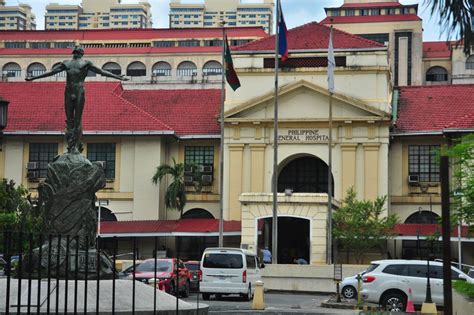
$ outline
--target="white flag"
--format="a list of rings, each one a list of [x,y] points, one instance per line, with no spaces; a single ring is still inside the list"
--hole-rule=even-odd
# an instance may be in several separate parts
[[[328,90],[330,93],[334,93],[334,70],[336,65],[335,61],[333,44],[332,37],[332,31],[333,29],[331,25],[329,44],[328,51],[328,79],[327,77],[328,85]]]

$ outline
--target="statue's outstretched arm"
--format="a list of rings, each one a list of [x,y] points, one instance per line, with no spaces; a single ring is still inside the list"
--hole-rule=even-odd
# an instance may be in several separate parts
[[[65,70],[66,70],[65,64],[61,63],[57,65],[51,70],[40,75],[31,77],[26,77],[25,80],[28,81],[32,81],[38,79],[47,77],[52,76]]]
[[[104,76],[114,78],[122,81],[126,81],[130,80],[123,75],[117,75],[105,70],[99,68],[92,64],[89,66],[89,70],[91,70],[91,71],[101,75]]]

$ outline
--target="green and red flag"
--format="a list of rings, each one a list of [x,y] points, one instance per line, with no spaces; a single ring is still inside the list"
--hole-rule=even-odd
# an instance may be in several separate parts
[[[238,89],[241,85],[238,77],[233,65],[233,62],[231,53],[230,48],[228,44],[227,36],[226,35],[224,44],[225,46],[225,71],[226,79],[228,83],[234,91]]]

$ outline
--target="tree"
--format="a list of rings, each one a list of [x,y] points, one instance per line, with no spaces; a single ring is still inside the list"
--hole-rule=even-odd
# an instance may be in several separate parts
[[[471,22],[471,18],[473,10],[473,0],[425,0],[425,3],[430,7],[432,16],[438,14],[440,26],[447,32],[449,38],[454,33],[458,38],[462,38],[464,41],[464,51],[466,54],[470,54],[470,47],[474,43],[472,26]]]
[[[452,213],[454,222],[464,221],[468,226],[474,226],[474,134],[471,134],[460,139],[451,147],[445,150],[442,154],[446,154],[449,158],[452,169]]]
[[[15,230],[20,220],[21,215],[29,212],[31,208],[31,204],[28,200],[28,191],[22,186],[15,187],[16,183],[12,180],[3,179],[0,183],[0,230],[4,231],[9,230]]]
[[[387,197],[378,197],[375,201],[365,200],[357,200],[357,195],[352,187],[348,191],[342,207],[334,212],[334,222],[333,235],[345,252],[352,252],[355,256],[357,263],[361,262],[361,258],[366,251],[377,247],[381,252],[387,239],[394,235],[394,228],[398,221],[397,215],[382,216]]]
[[[186,204],[186,189],[184,181],[184,170],[185,168],[184,163],[177,163],[173,157],[173,166],[163,164],[157,167],[156,171],[152,178],[152,181],[155,185],[163,181],[164,177],[171,176],[171,182],[167,188],[165,195],[165,205],[167,208],[174,209],[180,211],[180,217],[182,217],[184,208]]]

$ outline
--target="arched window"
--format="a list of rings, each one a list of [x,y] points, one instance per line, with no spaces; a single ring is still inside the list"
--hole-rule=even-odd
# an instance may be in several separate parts
[[[21,68],[17,63],[11,62],[6,64],[5,64],[2,70],[2,73],[8,77],[20,77],[21,75]]]
[[[146,76],[146,67],[142,62],[138,62],[138,61],[130,64],[127,68],[127,76],[135,77]]]
[[[317,157],[311,156],[303,156],[301,157],[297,157],[293,159],[287,164],[282,169],[278,176],[278,192],[284,192],[288,189],[296,193],[328,193],[328,167],[326,163]],[[334,179],[332,182],[332,191],[334,195]]]
[[[405,220],[405,224],[437,224],[438,222],[439,215],[433,212],[424,210],[420,210],[412,214]]]
[[[177,75],[182,77],[187,76],[192,76],[197,74],[197,69],[196,65],[192,62],[188,61],[185,61],[178,65],[177,71]]]
[[[155,63],[153,67],[152,68],[152,72],[154,76],[171,76],[171,66],[169,63],[162,61]]]
[[[185,212],[181,218],[182,219],[214,219],[214,216],[208,211],[204,209],[200,208],[193,208],[195,209],[191,209]]]
[[[438,66],[434,66],[434,67],[429,68],[426,74],[426,81],[429,82],[439,82],[448,81],[448,73],[446,69],[442,67]]]
[[[66,72],[65,71],[61,71],[63,72],[60,72],[54,75],[54,77],[64,77],[66,76]],[[57,63],[52,66],[52,70],[55,67],[60,65],[59,61],[58,63]]]
[[[212,60],[213,61],[209,61],[204,65],[203,70],[203,74],[211,76],[212,75],[221,75],[222,73],[222,66],[219,62]]]
[[[46,68],[43,64],[39,63],[33,63],[29,65],[27,69],[27,75],[30,76],[37,76],[43,74],[45,71],[46,73]]]
[[[102,69],[117,75],[121,75],[122,71],[121,66],[117,63],[113,62],[109,62],[105,64],[104,64],[102,68]]]
[[[474,70],[474,55],[471,55],[467,58],[466,63],[466,69],[469,69]]]

